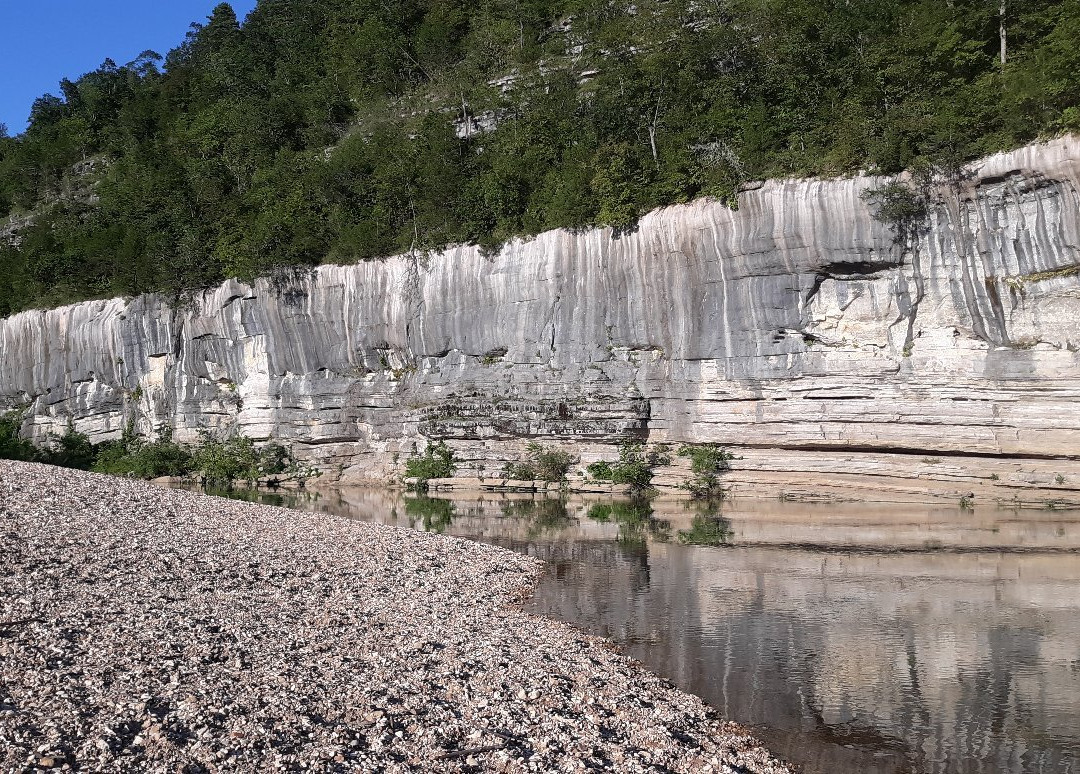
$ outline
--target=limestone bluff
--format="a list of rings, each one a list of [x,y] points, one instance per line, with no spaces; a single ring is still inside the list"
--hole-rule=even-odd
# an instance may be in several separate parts
[[[879,178],[769,181],[740,195],[737,211],[706,199],[649,213],[633,233],[555,231],[509,244],[494,256],[464,245],[425,257],[406,255],[347,266],[324,266],[284,290],[230,281],[175,309],[157,295],[87,302],[47,311],[25,311],[0,322],[0,409],[26,404],[32,434],[62,431],[69,421],[96,441],[117,435],[131,417],[142,432],[170,424],[181,441],[205,427],[285,440],[328,470],[327,481],[383,483],[400,475],[403,459],[428,439],[445,438],[456,451],[462,476],[493,475],[531,439],[572,447],[584,462],[606,455],[623,439],[724,443],[743,454],[731,478],[757,490],[875,487],[903,496],[921,488],[949,496],[1000,471],[994,491],[1022,500],[1033,486],[1040,498],[1053,477],[1080,477],[1080,140],[1068,136],[984,159],[970,166],[960,182],[937,189],[919,236],[899,243],[889,226],[874,219],[862,193],[885,182]],[[658,482],[675,483],[675,470]]]

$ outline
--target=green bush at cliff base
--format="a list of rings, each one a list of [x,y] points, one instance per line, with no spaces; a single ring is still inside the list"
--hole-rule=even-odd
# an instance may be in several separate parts
[[[76,432],[70,424],[63,435],[51,434],[44,446],[37,446],[20,436],[24,415],[21,410],[13,410],[0,416],[0,459],[11,459],[23,461],[29,461],[87,470],[91,468],[97,456],[98,448],[93,445],[85,434]]]
[[[298,464],[288,449],[280,444],[272,442],[257,446],[252,438],[240,436],[220,440],[204,430],[200,435],[200,440],[191,447],[174,442],[171,428],[164,428],[155,441],[148,441],[127,431],[121,439],[100,445],[92,469],[101,473],[148,479],[164,476],[198,476],[207,486],[230,487],[237,481],[252,483],[267,477],[293,478],[303,481],[318,473]]]
[[[730,469],[730,462],[735,455],[715,443],[701,444],[684,445],[677,452],[678,456],[691,459],[692,478],[684,483],[683,487],[695,498],[716,498],[724,496],[719,474]]]
[[[77,432],[72,425],[69,425],[62,436],[52,435],[47,444],[41,451],[42,455],[40,461],[57,466],[88,470],[94,465],[98,455],[98,448],[93,445],[86,434]]]
[[[507,463],[504,471],[507,478],[519,480],[537,480],[551,482],[559,482],[564,481],[571,466],[575,463],[577,458],[568,452],[552,447],[545,446],[535,442],[530,442],[527,446],[527,458],[523,461]]]
[[[427,490],[427,483],[430,479],[451,477],[456,468],[453,457],[453,452],[444,442],[440,441],[427,445],[422,455],[414,456],[405,461],[405,476],[416,480],[414,487],[420,491]]]
[[[91,467],[95,472],[136,478],[149,479],[165,476],[184,476],[194,471],[192,454],[189,450],[173,441],[171,428],[167,427],[160,431],[156,440],[150,441],[137,436],[129,426],[119,440],[101,444],[97,449],[96,458]]]
[[[23,414],[20,410],[13,410],[0,415],[0,458],[24,461],[36,461],[39,456],[39,450],[29,441],[20,436]]]
[[[192,468],[209,484],[226,485],[238,480],[253,483],[262,478],[282,475],[296,470],[297,466],[288,448],[276,443],[268,443],[257,447],[253,439],[241,435],[224,440],[216,439],[208,433],[202,432],[199,443],[192,452]]]
[[[39,447],[20,437],[22,412],[9,412],[0,417],[0,458],[38,462],[133,478],[151,479],[163,476],[198,476],[208,485],[230,487],[237,481],[253,482],[266,477],[288,478],[303,481],[318,475],[318,471],[298,463],[286,446],[272,442],[257,446],[253,439],[239,436],[221,440],[204,431],[198,443],[190,446],[174,442],[172,428],[164,427],[153,441],[137,435],[130,423],[119,439],[94,445],[85,434],[77,432],[71,425],[62,436],[52,436],[47,444]]]
[[[661,465],[671,464],[667,444],[662,444],[651,450],[646,450],[645,446],[638,442],[626,442],[620,448],[618,461],[599,461],[589,464],[586,469],[590,477],[597,481],[623,485],[629,485],[635,489],[647,489],[651,484],[654,468]]]

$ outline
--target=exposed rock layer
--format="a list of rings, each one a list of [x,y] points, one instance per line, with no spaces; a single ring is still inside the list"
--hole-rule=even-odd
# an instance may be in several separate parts
[[[907,455],[955,455],[976,472],[981,457],[1054,458],[1080,454],[1080,240],[1080,138],[1068,137],[984,159],[960,180],[929,191],[931,206],[915,237],[898,241],[893,229],[875,219],[862,194],[882,179],[772,181],[740,195],[738,211],[707,200],[651,212],[634,232],[615,239],[609,230],[549,232],[488,257],[472,246],[349,266],[326,266],[282,291],[230,281],[177,310],[156,296],[83,303],[49,311],[26,312],[0,322],[0,395],[5,403],[30,402],[35,434],[60,429],[70,420],[97,440],[117,434],[131,416],[144,430],[171,423],[182,439],[207,426],[293,440],[345,480],[386,480],[425,437],[450,438],[466,471],[493,472],[529,438],[574,442],[585,461],[610,452],[609,444],[628,434],[659,441],[716,441],[750,448]],[[1080,473],[1075,463],[1060,462],[1064,474]]]

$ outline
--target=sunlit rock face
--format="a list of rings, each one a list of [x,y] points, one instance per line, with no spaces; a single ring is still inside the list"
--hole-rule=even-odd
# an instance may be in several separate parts
[[[231,281],[173,310],[158,296],[90,302],[0,320],[0,402],[30,404],[34,434],[62,430],[70,420],[97,441],[117,434],[131,418],[143,430],[170,424],[182,439],[205,427],[289,440],[348,480],[385,480],[426,437],[449,438],[466,469],[493,470],[528,438],[574,444],[587,462],[627,435],[667,441],[715,441],[757,449],[1052,457],[1078,454],[1080,430],[1080,138],[1068,137],[984,159],[959,180],[931,191],[932,205],[915,238],[899,239],[893,228],[874,219],[862,193],[885,182],[876,178],[772,181],[740,195],[738,210],[704,200],[651,212],[633,233],[552,231],[486,256],[472,247],[321,269],[282,288]]]

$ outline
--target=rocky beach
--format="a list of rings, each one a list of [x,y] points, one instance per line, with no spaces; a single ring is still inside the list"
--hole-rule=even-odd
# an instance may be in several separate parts
[[[0,461],[0,771],[58,770],[143,772],[350,771],[582,771],[788,772],[746,732],[619,653],[606,641],[517,609],[542,570],[540,563],[505,550],[454,538],[152,487],[143,483],[38,465]]]

